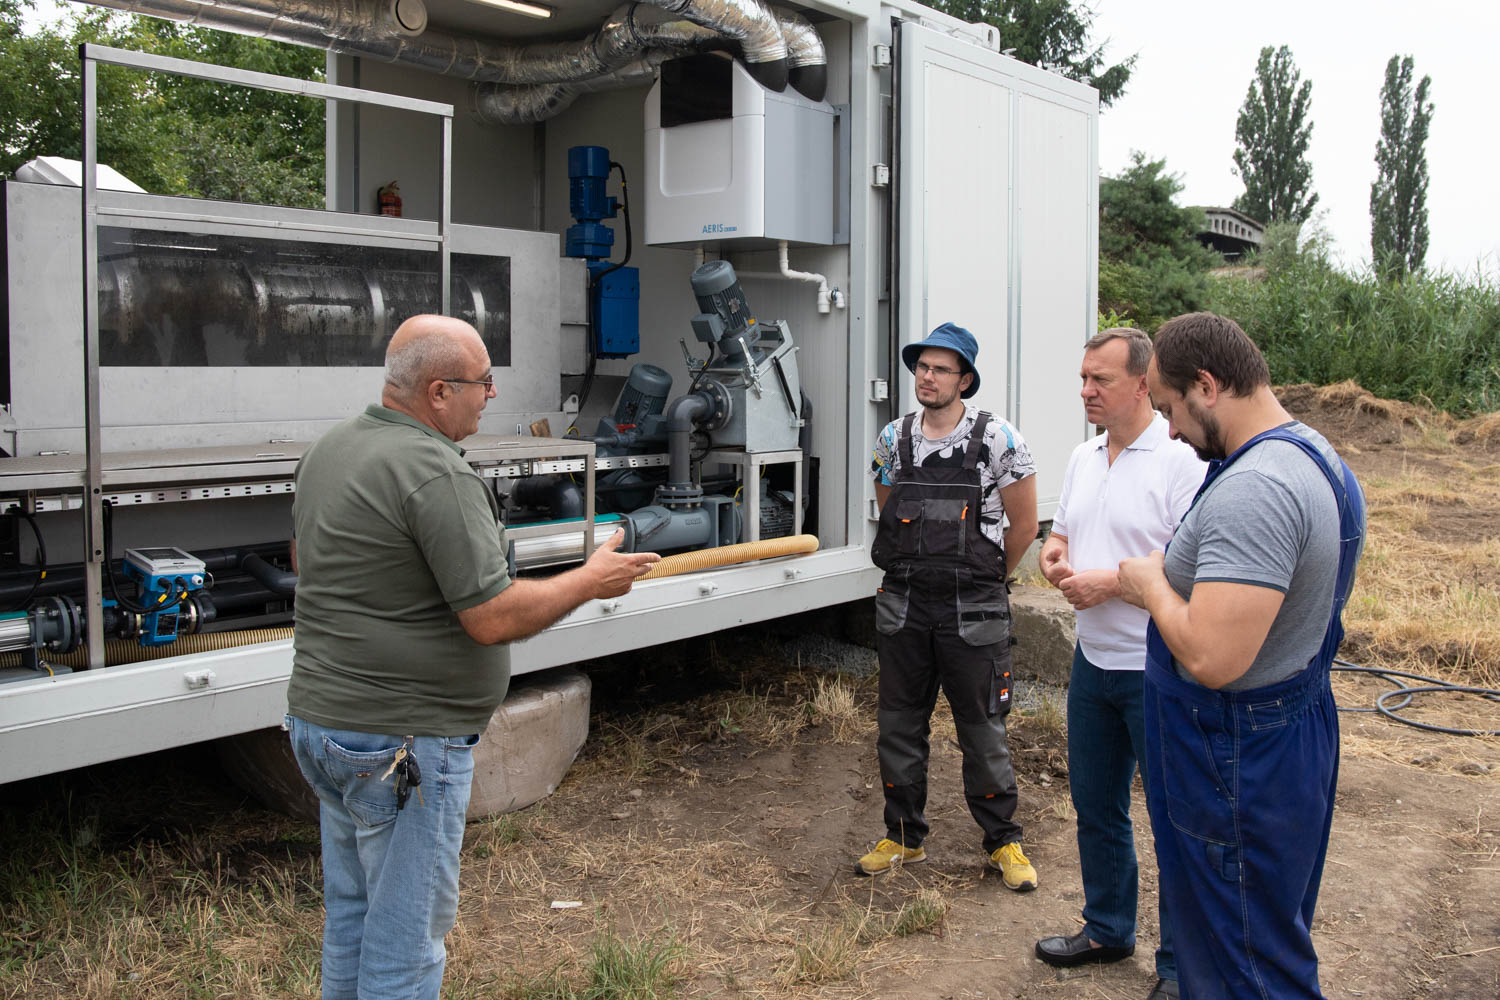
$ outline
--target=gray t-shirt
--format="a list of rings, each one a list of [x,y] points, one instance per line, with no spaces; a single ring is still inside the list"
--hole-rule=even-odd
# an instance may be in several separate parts
[[[1259,443],[1216,478],[1183,519],[1166,551],[1165,570],[1169,583],[1180,596],[1188,600],[1195,582],[1229,582],[1274,588],[1286,595],[1265,642],[1249,669],[1224,689],[1241,690],[1267,686],[1291,677],[1303,669],[1319,650],[1331,613],[1339,561],[1339,518],[1336,497],[1324,474],[1307,454],[1293,444],[1273,440]],[[1318,432],[1296,421],[1285,426],[1310,441],[1339,470],[1337,453]],[[1192,680],[1180,664],[1173,660],[1179,677]]]

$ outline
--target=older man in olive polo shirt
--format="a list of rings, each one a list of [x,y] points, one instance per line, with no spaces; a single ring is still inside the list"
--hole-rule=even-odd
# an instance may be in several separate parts
[[[382,997],[438,998],[445,960],[444,937],[456,918],[460,848],[473,770],[471,751],[506,692],[510,673],[507,643],[537,633],[587,600],[622,595],[658,556],[619,553],[620,532],[577,569],[543,580],[513,579],[507,574],[504,534],[494,497],[467,463],[457,442],[476,432],[482,410],[495,394],[488,351],[475,329],[458,319],[427,315],[406,320],[389,342],[382,402],[333,428],[311,447],[297,469],[293,557],[299,576],[287,725],[298,764],[320,800],[326,917],[322,975],[324,1000]]]

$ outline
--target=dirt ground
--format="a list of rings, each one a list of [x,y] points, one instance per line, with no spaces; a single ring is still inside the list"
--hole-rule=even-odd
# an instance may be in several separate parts
[[[590,740],[557,793],[530,809],[470,825],[464,846],[460,919],[451,937],[445,996],[539,1000],[568,997],[947,998],[1143,998],[1154,983],[1156,875],[1139,783],[1133,809],[1141,862],[1141,931],[1135,957],[1110,966],[1059,973],[1032,956],[1037,938],[1077,930],[1082,900],[1060,704],[1055,694],[1021,703],[1010,719],[1027,852],[1041,876],[1035,892],[1013,894],[987,868],[961,794],[961,759],[945,713],[934,719],[928,862],[874,880],[855,875],[852,862],[882,834],[881,796],[874,750],[874,652],[826,637],[827,617],[744,629],[596,663]],[[1427,733],[1372,714],[1345,714],[1336,816],[1314,933],[1329,998],[1495,1000],[1500,984],[1500,740]],[[1401,547],[1430,543],[1426,558],[1472,560],[1471,587],[1494,591],[1500,502],[1441,483],[1500,483],[1500,421],[1448,422],[1344,388],[1291,387],[1283,396],[1295,413],[1328,433],[1371,489],[1391,536],[1369,559],[1399,580]],[[157,971],[104,956],[89,973],[106,984],[140,976],[138,990],[99,988],[88,996],[312,995],[318,922],[314,829],[259,813],[240,796],[236,824],[210,836],[192,862],[216,879],[278,886],[279,909],[211,937],[216,963],[229,956],[253,971],[292,961],[309,966],[301,977],[259,971],[240,992],[174,989],[172,959]],[[1344,649],[1349,658],[1492,683],[1497,669],[1487,632],[1442,641],[1366,610]],[[604,939],[661,955],[676,992],[566,992],[557,984],[586,982]],[[231,793],[201,761],[171,820],[153,819],[124,849],[190,839]],[[1500,705],[1471,698],[1433,699],[1406,714],[1451,726],[1500,729]],[[1341,705],[1369,706],[1390,684],[1346,672],[1334,678]],[[1492,618],[1493,603],[1463,604],[1434,590],[1424,600],[1450,615]],[[32,972],[31,987],[10,995],[69,996],[65,973]],[[139,817],[142,804],[116,802],[100,811]],[[107,778],[88,794],[108,797]]]
[[[828,725],[813,725],[772,746],[724,730],[663,762],[626,789],[597,757],[605,747],[592,741],[583,763],[541,810],[537,829],[657,857],[708,855],[702,894],[668,892],[634,865],[580,869],[573,851],[548,852],[545,832],[519,842],[548,891],[478,913],[465,909],[465,935],[488,939],[491,919],[501,941],[521,927],[524,936],[569,935],[578,911],[550,911],[548,895],[584,900],[616,925],[648,929],[673,918],[700,960],[689,994],[914,998],[1144,997],[1154,983],[1155,871],[1139,782],[1133,810],[1141,858],[1141,936],[1135,957],[1112,966],[1060,973],[1032,957],[1036,938],[1077,930],[1082,900],[1063,735],[1055,719],[1017,713],[1011,720],[1026,848],[1041,877],[1036,892],[1014,895],[983,864],[977,830],[960,796],[960,754],[941,720],[934,741],[929,862],[877,880],[855,876],[851,862],[881,834],[881,798],[871,733],[837,743]],[[1500,741],[1426,733],[1370,714],[1345,714],[1337,811],[1314,932],[1327,996],[1396,1000],[1415,997],[1496,998],[1500,987]],[[1355,388],[1290,387],[1282,396],[1291,410],[1332,437],[1364,481],[1396,480],[1416,467],[1444,471],[1460,461],[1492,467],[1500,454],[1493,420],[1446,426],[1435,438],[1431,414],[1371,398]],[[797,976],[796,943],[824,941],[854,913],[891,914],[925,893],[937,892],[948,906],[940,927],[860,948],[846,977]],[[1441,497],[1427,524],[1449,542],[1483,544],[1500,536],[1500,507],[1476,508],[1462,498]],[[1416,717],[1461,727],[1500,728],[1500,707],[1469,701],[1463,706],[1426,705]],[[1345,672],[1335,679],[1341,705],[1367,705],[1392,685]],[[612,693],[605,679],[594,697],[600,721],[610,726]],[[694,725],[668,708],[658,718],[669,731]],[[1376,644],[1354,634],[1344,655]],[[869,684],[859,690],[862,710],[874,712]],[[663,734],[663,750],[679,741]],[[533,911],[523,919],[510,905]]]

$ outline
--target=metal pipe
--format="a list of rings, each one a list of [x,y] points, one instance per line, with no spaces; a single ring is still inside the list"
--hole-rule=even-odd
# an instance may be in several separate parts
[[[674,399],[666,409],[668,432],[669,466],[668,489],[692,486],[690,467],[690,440],[692,431],[696,422],[703,420],[714,412],[714,400],[707,393],[700,391]]]
[[[34,644],[30,612],[19,612],[0,620],[0,651],[11,651],[31,648]]]
[[[295,594],[298,578],[296,573],[276,568],[258,555],[251,553],[244,556],[238,566],[274,594],[281,597],[289,597]]]
[[[583,533],[580,521],[576,526],[561,526],[562,530],[552,535],[517,538],[514,543],[517,569],[522,570],[537,569],[557,565],[581,562],[584,558]],[[607,541],[615,531],[624,526],[618,516],[601,515],[595,522],[593,544],[595,548]],[[625,548],[632,543],[627,537]]]

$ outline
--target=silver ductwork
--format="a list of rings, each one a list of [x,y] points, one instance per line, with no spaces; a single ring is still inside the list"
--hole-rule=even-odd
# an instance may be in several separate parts
[[[479,120],[492,125],[511,125],[534,124],[551,118],[567,109],[580,94],[648,85],[654,80],[658,66],[679,54],[669,50],[653,50],[637,60],[610,73],[575,82],[526,86],[509,86],[484,83],[475,86],[473,111]]]
[[[595,34],[578,42],[527,47],[533,61],[524,68],[525,75],[540,82],[525,87],[480,82],[475,88],[473,110],[479,120],[496,125],[532,124],[552,118],[570,106],[579,95],[650,84],[660,64],[681,54],[715,47],[727,41],[722,34],[686,20],[665,21],[633,3],[616,10]],[[786,40],[790,84],[810,100],[821,101],[827,92],[827,55],[822,40],[810,22],[795,12],[779,9],[774,12]],[[639,59],[610,69],[605,68],[630,51],[633,43]],[[594,66],[592,75],[583,71]]]
[[[523,85],[576,83],[605,76],[637,60],[648,51],[664,51],[664,58],[726,43],[726,39],[716,31],[683,18],[668,20],[662,11],[636,3],[628,3],[615,10],[593,34],[579,40],[515,46],[506,54],[503,79],[496,83]]]
[[[789,84],[809,100],[822,101],[826,95],[827,83],[827,54],[821,37],[811,23],[799,13],[785,9],[777,8],[775,14],[788,50]]]
[[[426,26],[426,8],[420,0],[342,0],[337,3],[315,0],[91,0],[101,6],[206,27],[398,63],[475,81],[527,84],[569,82],[608,72],[638,56],[663,29],[627,12],[633,4],[615,11],[602,29],[583,41],[519,45],[485,37],[459,36]],[[652,0],[650,4],[739,43],[751,73],[773,91],[786,87],[787,51],[777,19],[756,0]],[[668,32],[681,35],[681,27]]]
[[[777,93],[784,90],[788,80],[788,50],[777,17],[758,0],[649,0],[656,6],[706,26],[739,43],[745,65],[758,82]]]
[[[459,36],[427,27],[427,10],[420,0],[142,0],[90,0],[96,4],[130,12],[410,66],[487,85],[475,93],[475,108],[481,119],[497,123],[536,122],[558,113],[581,93],[646,83],[643,73],[674,55],[736,42],[745,65],[762,85],[780,92],[791,78],[802,94],[819,101],[826,87],[826,54],[816,30],[801,15],[768,9],[758,0],[647,0],[618,7],[594,33],[580,40],[519,45],[483,37]]]

